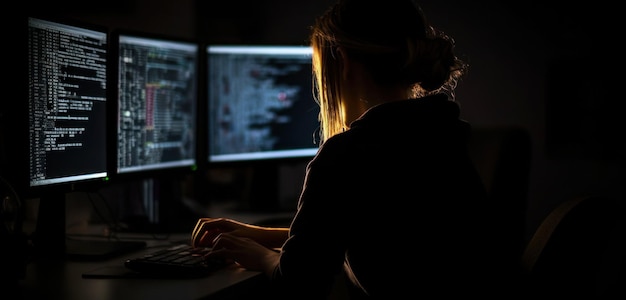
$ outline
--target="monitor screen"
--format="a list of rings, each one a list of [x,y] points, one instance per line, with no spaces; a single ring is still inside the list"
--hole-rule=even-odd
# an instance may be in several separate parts
[[[196,138],[198,85],[199,45],[191,41],[142,33],[116,32],[114,36],[114,51],[117,61],[115,72],[116,88],[116,124],[115,142],[117,151],[115,173],[120,174],[157,174],[165,170],[190,170],[196,168]]]
[[[106,178],[107,174],[106,130],[107,110],[107,67],[108,31],[70,25],[48,20],[30,17],[28,21],[28,100],[29,148],[29,186],[34,187]]]
[[[206,50],[207,55],[208,139],[208,163],[255,161],[302,158],[312,158],[317,151],[319,144],[319,107],[313,96],[312,57],[312,47],[289,45],[270,46],[248,45],[207,45]]]

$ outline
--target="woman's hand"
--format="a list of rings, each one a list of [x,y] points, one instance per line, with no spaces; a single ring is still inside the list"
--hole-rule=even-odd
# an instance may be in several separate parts
[[[220,233],[213,241],[213,250],[206,255],[207,258],[216,257],[229,260],[233,260],[246,269],[256,271],[261,271],[271,276],[275,268],[278,264],[280,256],[279,252],[270,249],[258,243],[251,238],[239,236],[231,233]]]
[[[225,218],[200,218],[197,222],[191,237],[191,245],[195,247],[213,247],[213,241],[220,233],[227,232],[245,237],[251,237],[254,235],[246,228],[251,225]]]

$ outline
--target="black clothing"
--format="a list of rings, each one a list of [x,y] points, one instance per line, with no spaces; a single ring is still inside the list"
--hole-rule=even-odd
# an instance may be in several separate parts
[[[441,94],[424,98],[390,102],[373,107],[351,124],[350,129],[327,140],[307,167],[305,182],[299,201],[297,213],[291,225],[290,236],[284,245],[281,260],[273,279],[289,293],[297,293],[292,299],[311,298],[322,299],[331,287],[335,275],[341,272],[343,266],[362,291],[373,298],[396,299],[393,295],[414,298],[410,295],[464,296],[482,296],[482,290],[475,284],[489,279],[479,277],[490,269],[486,264],[492,250],[487,244],[490,240],[484,227],[488,220],[485,189],[469,158],[466,144],[470,131],[470,125],[459,118],[459,106]],[[479,293],[471,292],[475,287]]]

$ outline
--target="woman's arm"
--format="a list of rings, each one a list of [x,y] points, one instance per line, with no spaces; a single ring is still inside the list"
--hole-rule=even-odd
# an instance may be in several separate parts
[[[267,227],[252,225],[248,225],[250,229],[255,230],[250,233],[254,235],[251,237],[261,244],[269,248],[280,248],[287,239],[289,234],[289,228],[285,227]],[[234,232],[234,234],[238,234],[238,232]]]

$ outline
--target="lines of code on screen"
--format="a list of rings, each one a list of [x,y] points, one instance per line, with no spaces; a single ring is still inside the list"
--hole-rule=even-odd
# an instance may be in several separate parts
[[[117,168],[119,173],[125,173],[176,167],[193,166],[195,162],[195,140],[197,84],[197,61],[198,47],[194,43],[156,38],[121,35],[119,39],[118,101]]]
[[[106,80],[107,33],[35,18],[29,18],[28,35],[29,117],[29,136],[30,186],[69,182],[106,176]]]
[[[208,84],[209,110],[209,160],[213,162],[264,159],[281,159],[297,157],[312,157],[317,151],[316,135],[319,127],[318,117],[319,107],[314,100],[312,88],[311,48],[299,46],[224,46],[214,45],[207,48],[209,69]]]

